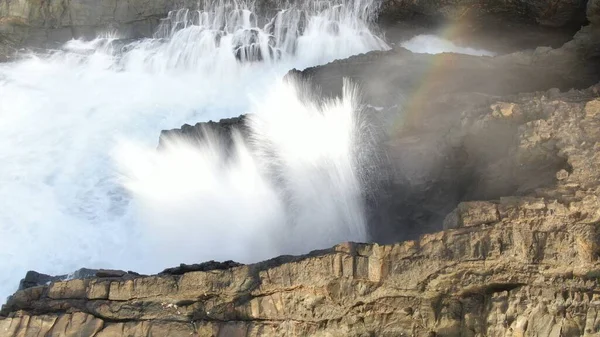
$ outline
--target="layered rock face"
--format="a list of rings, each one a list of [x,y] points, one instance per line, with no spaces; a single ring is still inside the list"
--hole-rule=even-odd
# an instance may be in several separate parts
[[[173,0],[130,0],[126,1],[112,0],[91,1],[87,0],[71,0],[67,1],[59,0],[44,1],[32,0],[1,0],[0,5],[0,34],[6,36],[17,45],[42,45],[49,42],[63,42],[72,38],[83,37],[94,38],[96,34],[110,30],[117,30],[126,36],[133,37],[150,36],[158,25],[159,19],[165,17],[175,4]]]
[[[523,164],[532,161],[538,163],[561,157],[566,165],[559,169],[545,168],[554,176],[549,183],[516,196],[507,195],[494,200],[461,202],[443,221],[446,231],[423,235],[419,239],[390,245],[364,244],[345,244],[299,257],[282,257],[254,265],[175,269],[157,276],[121,276],[109,273],[90,279],[77,279],[28,288],[17,292],[1,310],[0,333],[4,336],[390,336],[600,336],[600,298],[598,293],[600,269],[600,151],[600,90],[595,86],[588,89],[561,93],[557,90],[497,98],[493,104],[464,111],[465,124],[485,128],[503,123],[516,126],[515,145],[511,157]]]

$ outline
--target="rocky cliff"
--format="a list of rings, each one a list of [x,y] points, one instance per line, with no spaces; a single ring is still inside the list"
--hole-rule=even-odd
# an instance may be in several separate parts
[[[532,181],[533,188],[523,188],[495,199],[462,201],[438,223],[446,230],[422,235],[416,239],[389,245],[347,243],[298,257],[282,257],[252,265],[216,264],[209,268],[178,268],[153,276],[105,273],[99,277],[55,282],[18,291],[1,310],[0,333],[4,336],[363,336],[600,336],[600,296],[599,290],[600,261],[600,99],[598,85],[584,90],[550,91],[495,97],[492,104],[476,104],[461,113],[465,134],[470,134],[474,127],[492,132],[499,124],[510,126],[515,132],[509,153],[502,157],[524,165],[561,159],[561,165],[549,165],[543,168],[549,175],[542,186]],[[502,162],[494,162],[480,182],[493,181],[503,171]]]

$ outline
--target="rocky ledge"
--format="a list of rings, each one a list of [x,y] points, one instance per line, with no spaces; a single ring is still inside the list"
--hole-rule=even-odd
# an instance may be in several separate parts
[[[587,89],[562,92],[556,90],[496,98],[494,103],[465,113],[477,126],[500,122],[517,125],[515,157],[527,160],[544,155],[562,157],[567,165],[552,172],[552,182],[518,195],[483,201],[462,201],[443,220],[444,231],[424,234],[417,239],[389,245],[350,243],[296,257],[285,256],[253,265],[238,265],[234,263],[185,266],[154,276],[108,273],[92,278],[53,282],[20,290],[10,298],[0,313],[0,336],[390,336],[600,336],[600,123],[600,102],[598,85]]]

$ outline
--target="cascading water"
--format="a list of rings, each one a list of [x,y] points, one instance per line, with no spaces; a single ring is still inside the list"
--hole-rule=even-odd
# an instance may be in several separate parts
[[[33,269],[58,275],[82,267],[124,268],[150,273],[175,263],[217,259],[235,259],[246,262],[284,253],[297,253],[346,240],[364,239],[364,226],[357,194],[360,178],[352,155],[356,122],[348,117],[356,107],[351,96],[324,106],[299,100],[296,88],[277,83],[290,68],[302,68],[387,46],[368,29],[368,20],[377,8],[371,0],[340,0],[327,2],[313,1],[281,10],[263,21],[251,5],[223,1],[207,3],[198,11],[183,10],[171,13],[153,38],[124,44],[114,37],[102,37],[90,42],[70,41],[63,49],[44,55],[28,55],[19,61],[0,65],[0,259],[0,299],[11,293],[26,270]],[[253,139],[249,144],[237,139],[235,158],[224,167],[222,153],[216,144],[193,149],[181,144],[159,155],[153,152],[160,131],[186,123],[238,115],[248,111],[254,99]],[[276,173],[286,183],[275,186],[270,178]]]

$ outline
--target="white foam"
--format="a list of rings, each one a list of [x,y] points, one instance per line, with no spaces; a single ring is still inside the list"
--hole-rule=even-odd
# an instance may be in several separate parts
[[[220,160],[218,152],[194,158],[185,147],[161,158],[151,154],[161,129],[175,128],[185,123],[239,115],[248,111],[251,97],[264,98],[288,69],[305,67],[387,46],[370,32],[366,21],[371,12],[369,0],[340,0],[332,2],[309,2],[302,7],[280,12],[276,19],[263,24],[251,18],[252,6],[230,2],[216,2],[200,12],[180,11],[172,13],[154,39],[146,39],[122,46],[111,36],[91,41],[71,41],[63,50],[47,56],[31,55],[22,61],[0,64],[0,235],[0,300],[16,289],[19,279],[30,269],[52,274],[65,274],[80,267],[128,269],[151,273],[180,262],[199,262],[210,258],[250,260],[288,251],[259,241],[272,235],[268,231],[281,211],[269,187],[246,196],[248,184],[264,185],[249,178],[256,177],[254,159],[241,156],[238,163],[224,172],[215,172],[214,161]],[[300,230],[289,238],[298,245],[285,246],[294,252],[346,239],[358,239],[360,235],[347,230],[318,239]],[[113,158],[117,153],[123,165],[123,151],[135,161],[126,165],[136,176],[129,186],[140,199],[133,199],[121,184],[119,170]],[[262,62],[239,62],[232,51],[245,43],[261,45],[241,59],[251,59],[261,53]],[[180,168],[164,163],[137,164],[147,161],[165,160],[182,163]],[[185,192],[195,196],[184,203],[174,203]],[[302,196],[303,210],[316,191]],[[251,30],[258,32],[258,41],[242,34]],[[185,180],[167,180],[172,171]],[[209,188],[214,198],[196,194]],[[143,179],[144,169],[157,179]],[[136,144],[132,147],[120,148],[120,144]],[[161,201],[167,203],[163,214],[161,208]],[[208,202],[197,206],[194,200]],[[254,239],[243,241],[244,234]]]
[[[191,146],[181,139],[168,139],[161,151],[125,142],[118,149],[117,159],[125,176],[125,184],[135,196],[133,210],[143,221],[145,227],[138,240],[149,246],[139,248],[149,251],[151,259],[141,259],[151,267],[157,264],[168,265],[180,262],[192,263],[202,259],[232,259],[243,262],[254,262],[281,254],[300,254],[314,249],[328,247],[345,240],[366,241],[365,217],[361,197],[358,156],[353,155],[358,149],[359,114],[354,91],[349,89],[343,99],[330,102],[323,106],[300,100],[303,95],[295,85],[279,83],[251,109],[249,141],[245,141],[240,134],[235,133],[233,150],[229,152],[219,137],[209,137],[208,141],[200,146]]]
[[[461,47],[456,45],[452,42],[434,35],[419,35],[401,43],[401,46],[415,53],[438,54],[447,52],[480,56],[494,56],[497,55],[493,52],[485,50],[466,47]]]

